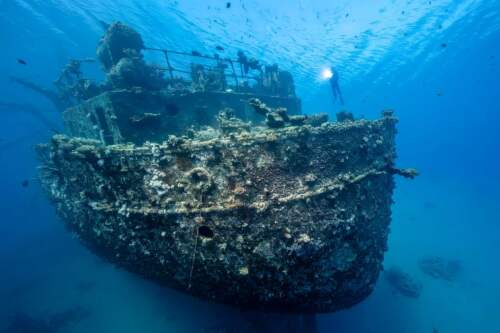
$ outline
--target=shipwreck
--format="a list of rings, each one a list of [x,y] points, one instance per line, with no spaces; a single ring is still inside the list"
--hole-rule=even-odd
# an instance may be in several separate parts
[[[208,300],[245,307],[310,313],[335,311],[358,303],[371,293],[381,271],[390,226],[394,174],[413,177],[416,172],[395,168],[395,137],[397,120],[391,111],[384,111],[380,119],[329,121],[326,115],[303,115],[291,75],[276,65],[263,65],[239,51],[237,60],[217,55],[147,48],[139,34],[124,24],[112,24],[99,43],[97,57],[106,72],[106,80],[101,86],[82,78],[77,62],[67,67],[58,81],[63,96],[75,102],[62,113],[67,134],[54,136],[49,143],[38,145],[41,183],[63,221],[96,254],[128,270],[168,286]],[[146,52],[159,52],[166,63],[165,67],[149,65],[143,56]],[[192,58],[187,69],[180,69],[175,56]]]

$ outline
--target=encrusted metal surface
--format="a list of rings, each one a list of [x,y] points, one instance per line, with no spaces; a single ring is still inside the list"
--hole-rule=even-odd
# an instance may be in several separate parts
[[[161,142],[170,134],[180,135],[193,126],[217,126],[217,114],[225,108],[231,108],[235,116],[244,121],[260,122],[263,117],[256,113],[248,104],[248,100],[257,97],[271,107],[284,106],[290,115],[300,114],[300,100],[294,97],[260,96],[256,94],[228,92],[171,92],[166,89],[155,91],[136,88],[107,91],[68,109],[63,112],[63,118],[66,131],[71,136],[95,139],[107,144],[118,144],[130,142],[136,144],[142,144],[147,141]]]
[[[327,123],[314,127],[308,125],[248,131],[199,139],[173,137],[161,144],[104,146],[98,141],[55,136],[49,144],[39,146],[42,183],[66,224],[95,252],[128,269],[177,289],[208,299],[241,306],[293,311],[320,312],[332,311],[350,306],[362,300],[372,291],[381,269],[390,224],[395,152],[395,118],[386,114],[382,119],[374,121],[363,120],[339,123]]]

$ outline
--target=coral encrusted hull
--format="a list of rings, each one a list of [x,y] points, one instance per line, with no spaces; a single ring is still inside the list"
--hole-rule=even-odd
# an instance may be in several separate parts
[[[391,204],[394,185],[392,169],[395,157],[395,118],[389,115],[374,121],[362,120],[339,123],[325,123],[317,127],[305,125],[238,133],[201,140],[173,137],[161,144],[146,143],[142,146],[128,145],[103,145],[97,141],[56,136],[47,144],[38,147],[42,185],[49,194],[65,224],[94,252],[125,268],[166,285],[205,299],[246,307],[285,311],[328,312],[348,307],[364,299],[373,289],[382,267],[391,217]]]

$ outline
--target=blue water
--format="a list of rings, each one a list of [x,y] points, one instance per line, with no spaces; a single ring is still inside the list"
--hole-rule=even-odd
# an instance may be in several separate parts
[[[77,305],[89,311],[85,318],[62,328],[61,332],[203,332],[204,327],[218,322],[243,320],[237,310],[207,303],[155,285],[104,262],[88,252],[62,225],[36,182],[32,180],[27,188],[20,186],[23,180],[36,178],[36,163],[33,145],[48,140],[53,133],[48,128],[62,129],[60,116],[45,99],[9,81],[8,76],[15,75],[49,86],[69,58],[93,57],[102,30],[98,20],[109,22],[121,20],[141,32],[147,45],[210,52],[219,44],[234,54],[240,48],[265,62],[277,62],[292,72],[306,113],[327,112],[332,116],[342,107],[332,104],[329,84],[320,77],[321,70],[331,64],[337,68],[347,108],[357,116],[377,117],[382,109],[393,108],[400,120],[397,141],[400,167],[417,167],[422,175],[413,181],[398,179],[393,208],[393,220],[385,266],[398,265],[423,285],[422,294],[418,299],[407,298],[394,292],[384,279],[380,279],[373,294],[362,303],[348,310],[318,316],[320,332],[453,332],[500,332],[500,223],[500,0],[445,0],[419,1],[381,0],[365,1],[289,0],[234,0],[228,10],[225,1],[109,0],[0,0],[0,102],[30,104],[43,111],[51,126],[25,111],[1,109],[0,144],[0,332],[8,326],[11,315],[24,312],[35,318],[46,318]],[[462,261],[463,270],[455,281],[449,282],[430,278],[418,269],[417,261],[428,254]],[[98,79],[101,73],[90,65],[85,71]],[[25,60],[27,65],[18,64],[17,58]]]

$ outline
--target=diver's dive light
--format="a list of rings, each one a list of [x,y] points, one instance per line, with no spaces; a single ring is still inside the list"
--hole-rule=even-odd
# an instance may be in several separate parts
[[[326,80],[330,79],[333,75],[333,73],[331,69],[327,68],[326,68],[324,69],[323,69],[321,73],[321,77],[325,80]]]

